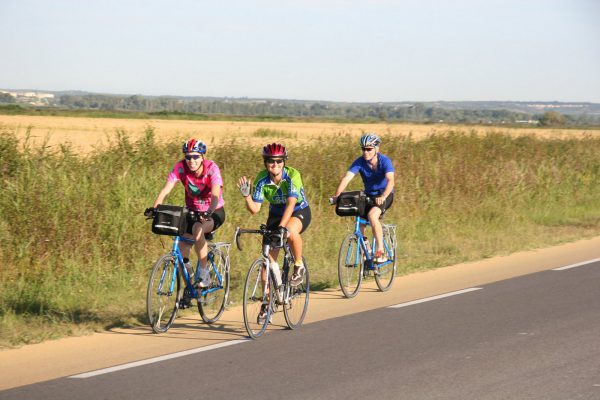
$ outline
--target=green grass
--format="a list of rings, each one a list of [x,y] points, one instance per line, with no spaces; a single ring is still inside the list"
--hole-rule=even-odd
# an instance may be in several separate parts
[[[144,324],[145,289],[152,263],[171,246],[170,238],[154,236],[141,212],[152,203],[179,155],[180,143],[157,144],[151,127],[142,140],[132,142],[123,130],[108,147],[81,158],[67,145],[54,152],[44,146],[32,147],[27,139],[19,141],[13,131],[0,131],[0,217],[0,348],[117,326]],[[424,140],[384,137],[383,153],[393,158],[396,168],[396,199],[385,220],[397,224],[402,258],[398,273],[404,274],[600,234],[600,140],[591,137],[563,140],[545,140],[532,137],[513,138],[500,132],[481,137],[469,132],[434,133]],[[311,285],[320,288],[337,286],[337,251],[345,232],[352,229],[352,219],[337,217],[327,201],[347,167],[360,154],[353,138],[341,135],[323,147],[321,143],[295,144],[291,133],[270,131],[265,137],[291,138],[285,142],[294,156],[288,162],[302,172],[314,220],[305,234],[305,254],[311,266]],[[254,176],[261,167],[260,147],[251,151],[232,140],[227,146],[214,146],[208,156],[220,165],[224,178],[227,219],[216,238],[230,242],[236,226],[255,227],[266,220],[267,206],[256,216],[248,215],[234,182],[242,175]],[[232,248],[232,278],[233,300],[238,300],[244,273],[261,248],[258,238],[247,236],[243,253]],[[183,191],[180,186],[167,200],[172,204],[183,204]],[[361,188],[358,176],[347,190]]]

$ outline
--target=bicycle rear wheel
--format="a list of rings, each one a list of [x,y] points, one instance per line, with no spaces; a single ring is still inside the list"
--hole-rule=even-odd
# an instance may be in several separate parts
[[[211,285],[207,288],[201,290],[198,300],[198,308],[200,314],[205,323],[215,323],[221,316],[225,309],[226,302],[229,292],[229,272],[227,266],[227,261],[225,256],[220,250],[212,250],[208,256],[208,263]]]
[[[362,272],[364,267],[364,252],[355,233],[349,233],[344,239],[340,248],[338,260],[338,274],[340,287],[345,297],[350,298],[355,297],[359,290],[363,276]]]
[[[290,282],[292,275],[291,271],[287,274],[286,291],[283,308],[284,312],[284,316],[287,324],[290,329],[296,329],[302,324],[307,312],[309,300],[309,268],[307,263],[303,256],[303,260],[305,268],[305,273],[301,284],[295,287],[291,286]]]
[[[376,264],[375,269],[375,280],[378,287],[381,291],[387,291],[391,286],[395,277],[396,267],[396,243],[395,234],[388,227],[384,225],[383,230],[383,235],[385,251],[388,261],[381,264]]]
[[[266,265],[264,259],[256,259],[253,263],[248,271],[244,287],[243,310],[244,324],[250,338],[256,339],[263,335],[269,323],[273,309],[273,300],[275,296],[269,295],[274,292],[274,286]],[[261,311],[263,307],[267,307],[265,315],[261,315]]]
[[[182,293],[180,272],[176,269],[175,257],[170,254],[166,254],[159,259],[154,265],[148,285],[147,294],[147,315],[149,323],[155,333],[162,333],[167,331],[175,319]]]

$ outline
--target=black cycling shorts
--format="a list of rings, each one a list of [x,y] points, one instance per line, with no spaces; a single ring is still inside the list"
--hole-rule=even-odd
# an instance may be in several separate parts
[[[211,216],[212,220],[213,218],[214,226],[212,230],[211,233],[215,231],[224,223],[225,219],[225,212],[223,207],[216,209]],[[193,230],[194,221],[188,220],[187,228],[186,232],[190,234],[193,234],[192,228]]]
[[[382,218],[385,213],[387,209],[389,209],[393,202],[393,191],[386,199],[383,205],[379,206],[375,204],[373,205],[367,205],[364,214],[360,217],[367,218],[369,212],[373,207],[377,207],[381,209],[382,211],[381,216]],[[378,196],[367,196],[373,200],[373,203],[375,203],[375,198]]]
[[[302,224],[302,228],[300,232],[301,234],[307,229],[310,224],[311,220],[311,212],[310,207],[306,207],[306,208],[293,212],[292,217],[296,217],[300,220]],[[278,227],[282,217],[281,215],[276,215],[269,213],[269,215],[266,224],[268,230],[274,230]]]

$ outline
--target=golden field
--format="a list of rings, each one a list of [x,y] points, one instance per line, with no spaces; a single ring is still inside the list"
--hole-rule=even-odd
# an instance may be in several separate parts
[[[69,143],[78,151],[85,155],[95,147],[102,147],[116,137],[118,131],[124,132],[133,140],[142,137],[148,127],[154,128],[157,142],[168,141],[174,138],[198,137],[209,144],[217,144],[223,140],[235,139],[242,143],[260,144],[272,138],[255,135],[258,130],[271,130],[285,133],[285,140],[311,140],[349,134],[358,136],[367,131],[374,132],[387,136],[403,136],[412,135],[416,140],[436,133],[446,133],[451,130],[474,131],[480,134],[491,132],[501,132],[516,136],[533,134],[545,138],[569,138],[600,134],[600,129],[572,129],[522,128],[491,126],[467,126],[435,124],[385,123],[372,124],[368,123],[287,122],[217,121],[197,121],[150,119],[127,119],[31,116],[18,116],[0,115],[0,130],[8,130],[17,133],[18,138],[24,138],[29,129],[31,143],[39,144],[47,140],[47,144],[53,148],[60,144]]]

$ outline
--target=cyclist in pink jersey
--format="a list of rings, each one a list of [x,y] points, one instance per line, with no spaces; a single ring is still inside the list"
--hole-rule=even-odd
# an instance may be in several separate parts
[[[223,182],[219,167],[212,161],[205,158],[207,146],[202,142],[196,139],[190,139],[183,144],[182,149],[185,158],[177,163],[167,177],[167,181],[154,202],[154,208],[161,204],[179,181],[184,185],[186,206],[188,209],[198,212],[201,217],[198,222],[188,221],[188,230],[184,236],[191,237],[195,240],[195,249],[200,261],[200,279],[198,286],[202,288],[211,285],[207,263],[208,248],[205,235],[213,232],[222,225],[225,219],[223,192]],[[186,267],[190,272],[189,257],[191,245],[181,242],[180,247]]]

